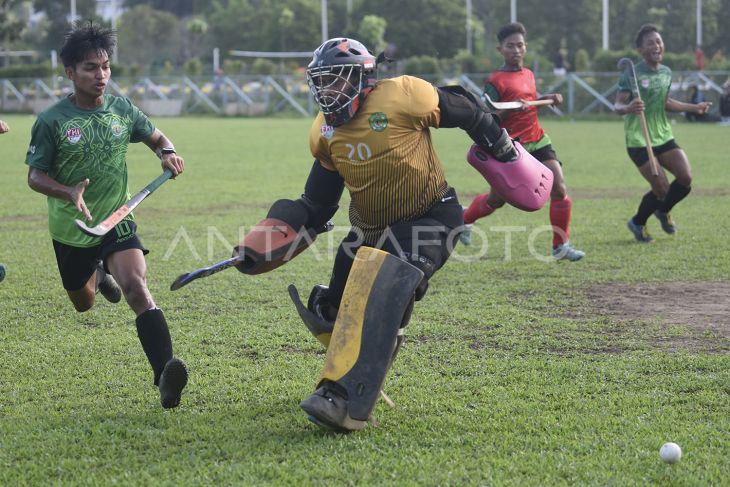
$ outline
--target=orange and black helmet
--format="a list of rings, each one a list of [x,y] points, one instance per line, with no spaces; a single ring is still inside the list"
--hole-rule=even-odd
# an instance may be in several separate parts
[[[340,126],[354,117],[360,105],[371,89],[375,86],[376,78],[376,59],[363,44],[356,40],[345,38],[334,38],[325,42],[314,51],[313,59],[308,66],[306,73],[310,89],[328,124],[334,126]]]

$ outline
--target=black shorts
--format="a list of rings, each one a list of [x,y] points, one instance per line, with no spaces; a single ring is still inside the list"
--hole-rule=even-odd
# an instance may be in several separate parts
[[[632,147],[627,147],[627,153],[636,166],[639,167],[643,166],[649,160],[647,151],[645,147],[634,148]],[[673,138],[671,140],[659,146],[651,147],[655,157],[671,150],[680,148]]]
[[[386,232],[376,246],[382,250],[400,257],[424,271],[424,280],[416,292],[416,299],[420,300],[426,290],[429,278],[444,265],[455,247],[463,222],[463,209],[453,188],[449,188],[445,196],[435,203],[425,214],[414,220],[394,223]],[[363,240],[361,232],[353,228],[343,240],[336,255],[329,287],[329,300],[335,307],[339,307],[341,299],[355,255]]]
[[[129,249],[140,249],[145,255],[150,252],[142,244],[136,233],[136,223],[131,220],[123,220],[102,238],[102,242],[97,246],[85,248],[67,245],[53,240],[55,254],[64,289],[71,291],[79,290],[84,287],[96,269],[99,262],[103,261],[106,271],[106,259],[111,253]]]
[[[536,150],[530,153],[534,158],[541,162],[544,162],[548,160],[557,160],[562,167],[562,163],[557,159],[557,156],[554,150],[550,144],[547,145]]]

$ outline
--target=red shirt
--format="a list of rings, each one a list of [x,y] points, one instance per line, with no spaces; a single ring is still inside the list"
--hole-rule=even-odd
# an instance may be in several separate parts
[[[533,72],[525,67],[517,71],[497,71],[491,74],[485,85],[485,91],[489,93],[489,85],[496,89],[499,101],[536,100],[536,86]],[[509,111],[500,125],[507,130],[511,138],[518,138],[522,144],[531,143],[539,141],[545,133],[539,123],[537,113],[537,107],[531,107],[524,111],[515,110]]]

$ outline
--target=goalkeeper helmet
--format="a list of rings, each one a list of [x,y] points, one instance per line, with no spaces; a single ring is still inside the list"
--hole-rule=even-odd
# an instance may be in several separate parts
[[[316,102],[329,125],[340,126],[354,117],[365,98],[375,85],[376,79],[376,59],[363,44],[356,40],[345,38],[334,38],[325,42],[314,51],[313,59],[308,66],[306,73],[308,84]]]

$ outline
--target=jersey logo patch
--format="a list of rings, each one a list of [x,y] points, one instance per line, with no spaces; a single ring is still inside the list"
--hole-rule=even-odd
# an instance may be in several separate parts
[[[648,88],[650,84],[650,80],[647,78],[641,80],[641,84],[643,88]]]
[[[388,120],[386,115],[382,112],[376,112],[371,115],[368,119],[371,129],[377,132],[383,132],[387,128],[388,124]]]
[[[122,125],[118,122],[113,122],[115,123],[112,123],[110,128],[111,132],[114,137],[119,138],[123,133],[123,129]]]
[[[72,144],[76,144],[81,138],[81,132],[80,128],[79,128],[73,127],[75,128],[68,129],[66,133],[67,140]]]
[[[321,126],[320,130],[321,136],[328,140],[330,140],[334,135],[334,131],[335,131],[334,127],[326,124]]]

